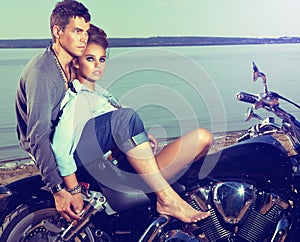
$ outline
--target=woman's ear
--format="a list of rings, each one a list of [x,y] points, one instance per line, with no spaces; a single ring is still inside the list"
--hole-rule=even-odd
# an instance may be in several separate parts
[[[73,57],[72,64],[75,69],[79,69],[78,57],[75,57],[74,59]]]
[[[73,68],[72,75],[72,79],[76,79],[78,75],[79,66],[78,61],[78,57],[74,57],[72,61],[72,70]]]

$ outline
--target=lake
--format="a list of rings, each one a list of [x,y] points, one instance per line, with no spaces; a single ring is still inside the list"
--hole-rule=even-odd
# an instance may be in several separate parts
[[[299,90],[300,68],[300,44],[284,44],[280,45],[250,45],[228,46],[192,46],[180,47],[114,48],[110,49],[106,72],[100,83],[119,99],[124,106],[129,106],[136,109],[144,121],[146,128],[158,138],[165,138],[176,137],[196,127],[205,127],[214,133],[247,129],[255,121],[243,122],[245,113],[249,105],[236,101],[236,93],[242,91],[253,93],[263,92],[263,87],[261,79],[254,83],[252,79],[252,60],[256,63],[260,70],[267,75],[267,81],[269,90],[276,92],[299,104],[300,100]],[[0,49],[0,86],[1,90],[0,103],[0,161],[8,160],[28,156],[25,152],[19,149],[15,131],[16,122],[14,108],[15,91],[19,76],[27,62],[35,55],[44,50],[40,49]],[[300,116],[300,112],[289,106],[282,105],[298,117]]]

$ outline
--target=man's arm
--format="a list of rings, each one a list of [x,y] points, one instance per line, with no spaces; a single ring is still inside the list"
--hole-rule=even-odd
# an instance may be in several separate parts
[[[52,112],[55,107],[57,95],[56,91],[56,87],[51,79],[47,75],[47,73],[40,71],[35,71],[29,72],[26,78],[25,88],[26,88],[28,126],[27,129],[27,135],[29,143],[30,152],[34,157],[36,159],[37,165],[40,171],[44,182],[50,187],[63,183],[61,176],[59,174],[50,143],[51,124]]]

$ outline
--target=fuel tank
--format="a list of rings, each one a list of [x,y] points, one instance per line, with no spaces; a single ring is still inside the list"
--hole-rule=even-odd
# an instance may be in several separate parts
[[[289,158],[286,151],[280,143],[271,136],[267,136],[261,136],[240,142],[226,148],[221,151],[208,155],[204,158],[197,161],[191,166],[180,180],[186,185],[190,185],[200,179],[226,180],[239,179],[254,180],[258,182],[276,183],[272,185],[284,186],[291,179],[292,169]]]

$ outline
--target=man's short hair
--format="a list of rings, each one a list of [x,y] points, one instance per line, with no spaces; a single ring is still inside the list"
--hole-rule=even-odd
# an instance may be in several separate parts
[[[55,25],[59,26],[63,32],[69,23],[71,18],[79,17],[84,18],[86,22],[90,22],[91,18],[89,11],[83,4],[74,0],[64,0],[62,1],[57,3],[51,14],[50,19],[50,28],[52,34],[52,28]],[[53,41],[54,39],[53,33],[52,35]]]

